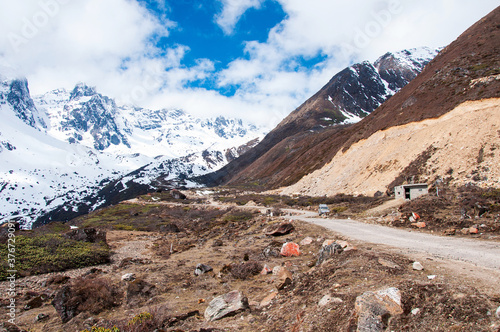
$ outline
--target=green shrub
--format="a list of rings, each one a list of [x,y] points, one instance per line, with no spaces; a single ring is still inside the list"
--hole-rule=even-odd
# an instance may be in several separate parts
[[[15,239],[15,270],[22,276],[47,273],[102,264],[109,262],[110,252],[108,246],[104,243],[90,243],[68,239],[59,234],[49,234],[37,235],[29,234],[32,236],[17,235]],[[8,250],[8,246],[0,246],[0,256],[2,260],[0,268],[0,280],[4,280],[8,276],[7,271],[12,269],[7,264]]]

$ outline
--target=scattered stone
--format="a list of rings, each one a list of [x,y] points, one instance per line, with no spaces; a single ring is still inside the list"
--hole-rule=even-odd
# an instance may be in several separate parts
[[[230,314],[234,314],[238,312],[246,310],[249,306],[248,303],[248,299],[240,292],[235,290],[225,294],[217,297],[212,300],[206,310],[204,316],[207,321],[214,321],[222,318]]]
[[[47,314],[41,313],[37,315],[34,320],[34,323],[45,321],[49,319],[51,317]]]
[[[424,268],[422,264],[420,262],[416,261],[415,261],[412,266],[413,269],[419,271],[425,270],[424,269]]]
[[[318,306],[322,306],[321,307],[325,306],[330,303],[335,303],[340,304],[338,303],[343,303],[343,301],[341,298],[335,297],[331,297],[330,295],[326,295],[318,302]]]
[[[333,242],[335,243],[333,243],[322,248],[319,253],[318,259],[316,263],[316,266],[318,266],[330,258],[335,254],[339,254],[343,252],[343,248],[337,243]]]
[[[432,280],[436,278],[438,276],[434,275],[429,275],[427,276],[429,280]]]
[[[498,319],[500,319],[500,306],[499,306],[496,311],[495,314]]]
[[[35,297],[28,302],[24,307],[24,310],[28,310],[41,307],[46,299],[46,297],[45,295],[42,295]]]
[[[454,228],[449,228],[447,229],[442,233],[447,236],[452,236],[456,234],[456,229]]]
[[[122,275],[121,280],[124,281],[134,281],[135,279],[135,274],[133,273],[129,273]]]
[[[469,234],[469,228],[462,228],[460,232],[465,235]]]
[[[375,292],[368,291],[357,297],[355,303],[355,308],[358,318],[357,331],[370,332],[386,331],[389,319],[392,317],[403,313],[403,310],[401,306],[401,292],[396,288],[393,287]]]
[[[106,243],[106,231],[100,230],[93,228],[87,228],[85,229],[74,229],[62,235],[65,237],[73,240],[94,243],[102,242]]]
[[[276,287],[277,287],[278,290],[282,290],[283,289],[292,283],[292,279],[293,277],[291,272],[287,269],[283,267],[279,270],[279,271],[277,275],[278,278]]]
[[[270,257],[279,257],[280,255],[280,249],[273,246],[267,246],[263,251],[263,256],[267,258]]]
[[[419,228],[424,228],[426,227],[426,223],[424,222],[414,222],[416,223],[411,223],[411,227],[412,226]]]
[[[400,269],[400,266],[397,264],[389,260],[387,260],[383,258],[379,258],[378,260],[379,264],[381,264],[383,266],[394,269]]]
[[[276,276],[278,275],[280,271],[283,267],[278,265],[279,266],[275,266],[272,270],[272,274]]]
[[[328,240],[324,240],[323,244],[322,242],[322,247],[325,247],[330,245],[334,243],[336,243],[336,241],[335,240],[327,239]]]
[[[296,256],[300,256],[300,248],[298,244],[292,242],[288,242],[283,244],[280,254],[283,256],[287,257]]]
[[[222,240],[221,239],[218,239],[214,240],[214,241],[212,245],[212,247],[219,247],[224,245]]]
[[[261,308],[269,305],[272,301],[278,294],[278,292],[273,292],[268,295],[260,302],[259,307]]]
[[[417,315],[420,313],[421,309],[420,308],[416,308],[412,310],[411,311],[412,315],[416,316]]]
[[[469,234],[478,234],[479,232],[477,228],[475,227],[470,227],[468,230]]]
[[[273,271],[267,264],[265,265],[264,266],[261,272],[260,273],[260,274],[265,275],[272,273]]]
[[[203,264],[201,264],[201,263],[197,265],[195,270],[194,273],[195,276],[199,276],[213,270],[213,269],[211,266]]]
[[[330,295],[325,295],[325,297],[324,295],[318,303],[318,306],[322,307],[327,305],[327,304],[331,302],[332,298]]]
[[[282,223],[277,227],[266,232],[266,235],[275,236],[281,236],[286,235],[294,231],[295,230],[294,226],[290,223]]]
[[[300,243],[301,246],[303,246],[311,244],[313,242],[313,238],[309,237],[307,237],[303,239]]]

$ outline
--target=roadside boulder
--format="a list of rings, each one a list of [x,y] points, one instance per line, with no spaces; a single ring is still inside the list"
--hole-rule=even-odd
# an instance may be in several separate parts
[[[205,264],[197,264],[196,268],[194,272],[194,273],[195,276],[199,276],[213,270],[214,269],[210,266]]]
[[[286,235],[294,231],[295,230],[294,226],[290,223],[283,223],[279,225],[280,226],[270,228],[266,233],[266,235],[275,236],[281,236]]]
[[[392,287],[374,292],[368,291],[357,297],[355,301],[355,308],[358,318],[357,331],[362,332],[371,332],[386,331],[390,326],[390,318],[402,314],[403,310],[401,306],[401,292],[396,288]]]
[[[218,296],[211,301],[209,305],[205,311],[204,316],[207,321],[214,321],[222,318],[231,314],[232,315],[245,310],[249,308],[248,300],[240,291],[235,290],[226,294]]]
[[[413,271],[414,270],[420,271],[424,270],[424,268],[422,264],[420,262],[416,261],[412,264]]]
[[[127,273],[123,275],[122,274],[121,280],[124,281],[134,281],[135,279],[135,274],[133,273]]]
[[[300,243],[300,245],[304,246],[307,245],[311,244],[312,243],[314,239],[311,237],[307,237],[303,239]]]
[[[280,254],[283,256],[288,257],[296,256],[300,256],[300,248],[298,244],[292,242],[288,242],[283,244]]]
[[[316,264],[316,266],[320,265],[325,261],[332,257],[333,255],[342,253],[344,251],[343,250],[342,246],[337,243],[333,243],[324,247],[320,250]]]

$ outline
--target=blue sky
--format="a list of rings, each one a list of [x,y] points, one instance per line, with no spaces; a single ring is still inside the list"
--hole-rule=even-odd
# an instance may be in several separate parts
[[[182,0],[27,0],[20,1],[0,0],[0,67],[11,67],[29,80],[32,93],[39,94],[58,88],[71,89],[78,82],[85,82],[121,102],[152,108],[179,108],[200,117],[221,115],[242,118],[271,128],[329,81],[331,77],[346,66],[364,60],[372,61],[387,52],[423,46],[436,47],[446,46],[470,26],[497,6],[497,0],[418,0],[210,0],[204,1]]]

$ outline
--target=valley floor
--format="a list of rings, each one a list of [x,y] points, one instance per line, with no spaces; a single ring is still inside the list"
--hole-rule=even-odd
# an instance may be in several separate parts
[[[153,331],[152,324],[160,331],[355,331],[359,326],[361,313],[356,300],[366,293],[396,287],[401,293],[400,311],[388,315],[383,323],[388,329],[396,331],[496,331],[500,328],[500,319],[495,313],[500,304],[500,268],[482,263],[481,256],[468,262],[454,260],[456,252],[465,251],[465,244],[458,248],[443,245],[452,253],[428,252],[427,248],[435,247],[435,236],[343,220],[310,217],[314,213],[286,209],[283,217],[270,217],[262,213],[265,208],[248,206],[243,211],[223,205],[204,207],[193,205],[174,206],[166,203],[138,200],[97,212],[74,222],[81,226],[103,221],[108,224],[107,241],[113,252],[111,264],[19,279],[17,286],[18,326],[31,331],[80,331],[93,326],[110,327],[115,324],[123,331]],[[74,318],[64,324],[51,302],[62,288],[75,289],[100,282],[115,290],[111,307],[96,310],[85,306],[97,293],[80,297],[81,305]],[[203,317],[212,299],[233,290],[241,291],[248,300],[248,308],[210,323]],[[344,248],[321,263],[317,264],[324,241],[334,240]],[[300,244],[300,256],[291,258],[279,254],[286,241]],[[281,274],[259,274],[264,266],[288,271],[292,278],[283,285]],[[272,236],[269,231],[284,223],[293,225],[293,231],[287,234]],[[126,324],[145,311],[152,314],[151,321],[144,321],[137,326]],[[138,225],[149,225],[160,220],[162,226],[152,231],[133,230]],[[193,272],[200,263],[208,265],[214,269],[197,277]],[[29,309],[24,306],[39,295],[45,295],[39,306]],[[379,244],[391,238],[401,242],[395,247]],[[6,281],[0,284],[3,304],[8,286]],[[122,276],[128,273],[135,274],[135,281],[123,281]],[[473,251],[482,251],[485,241],[477,241]],[[410,247],[411,237],[416,237],[419,244]],[[421,263],[423,270],[413,269],[416,261]],[[499,250],[496,241],[490,250]],[[49,317],[37,320],[41,313]],[[67,281],[55,276],[68,276]],[[130,229],[116,230],[129,225]]]

